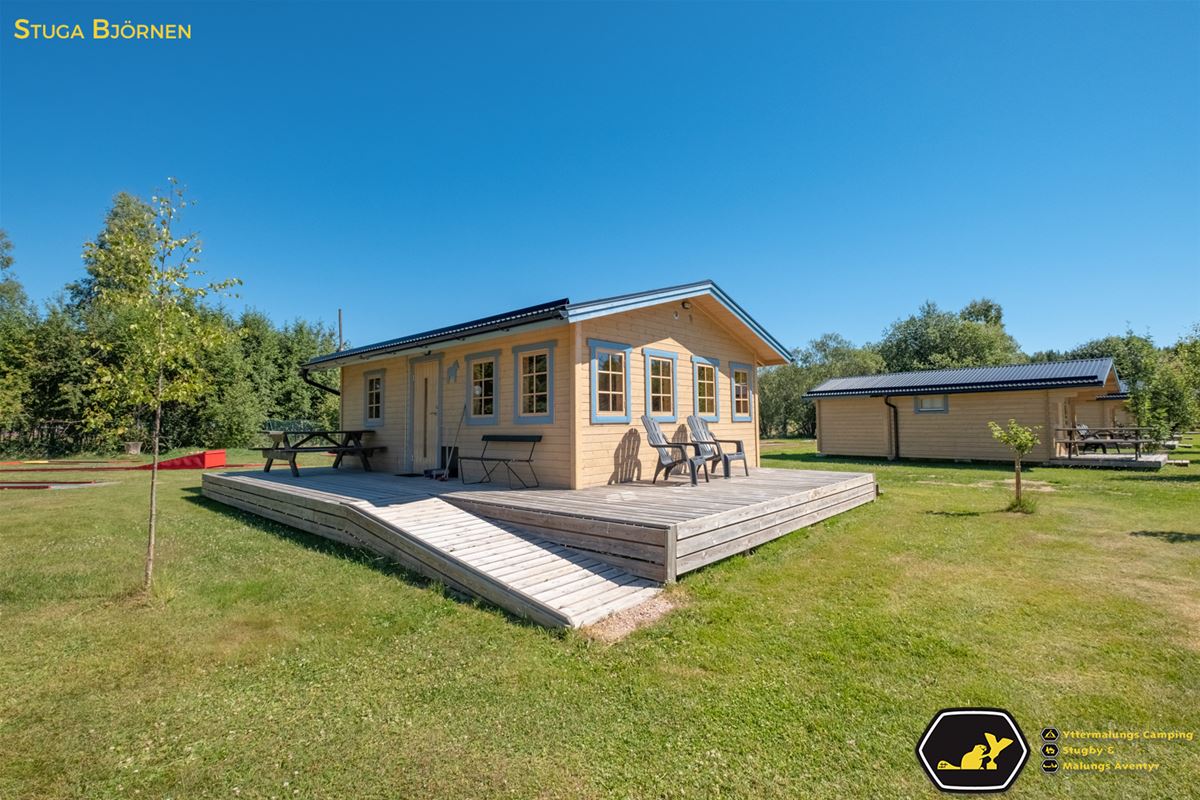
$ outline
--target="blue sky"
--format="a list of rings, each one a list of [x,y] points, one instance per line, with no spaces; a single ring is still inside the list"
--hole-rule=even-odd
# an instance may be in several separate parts
[[[581,300],[712,277],[784,342],[795,346],[830,330],[864,342],[927,299],[954,309],[984,294],[1002,303],[1010,329],[1026,349],[1062,348],[1131,326],[1166,343],[1200,316],[1200,4],[540,4],[56,4],[3,0],[0,11],[0,222],[16,244],[17,272],[34,298],[45,299],[80,273],[80,244],[96,234],[112,194],[122,189],[148,196],[171,174],[184,180],[199,203],[189,219],[205,240],[205,269],[245,280],[239,301],[283,320],[301,316],[333,322],[343,306],[348,340],[358,344],[563,296]],[[183,42],[16,41],[13,21],[89,23],[94,18],[191,24],[192,40]]]

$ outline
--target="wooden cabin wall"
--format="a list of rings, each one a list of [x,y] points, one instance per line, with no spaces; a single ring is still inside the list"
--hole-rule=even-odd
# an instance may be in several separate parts
[[[820,453],[828,455],[843,455],[877,457],[891,457],[891,410],[881,398],[863,397],[820,398],[817,402],[818,447]]]
[[[580,487],[621,483],[630,480],[652,478],[659,453],[648,445],[640,418],[646,411],[645,348],[677,353],[676,422],[660,422],[669,440],[690,441],[685,418],[694,412],[692,355],[719,360],[717,383],[719,421],[708,423],[715,437],[743,440],[750,468],[758,465],[757,416],[757,390],[754,353],[749,346],[695,304],[690,311],[673,302],[572,324],[574,351],[574,377],[577,388],[573,412],[577,453],[576,485]],[[631,410],[630,424],[598,423],[591,422],[591,379],[589,338],[632,346],[629,371],[630,383],[627,395]],[[731,361],[751,365],[751,421],[733,422],[733,410]]]
[[[453,445],[470,381],[465,358],[471,354],[498,351],[499,379],[497,389],[499,416],[496,424],[478,425],[462,424],[458,445],[461,455],[478,455],[482,450],[481,435],[486,434],[541,434],[544,438],[534,451],[534,466],[543,485],[564,488],[571,486],[572,466],[570,451],[572,375],[567,325],[530,330],[430,351],[432,357],[441,356],[442,410],[439,420],[442,446]],[[409,357],[393,357],[342,368],[342,427],[348,429],[366,428],[375,431],[367,442],[387,447],[387,451],[371,463],[378,468],[401,474],[412,468],[407,460],[409,372]],[[516,370],[513,348],[543,342],[554,343],[553,424],[523,424],[514,422],[514,385]],[[364,402],[366,374],[384,370],[384,423],[375,429],[366,424]],[[523,453],[520,445],[493,446],[488,453]],[[458,366],[451,380],[451,366]],[[354,468],[351,458],[344,463]]]

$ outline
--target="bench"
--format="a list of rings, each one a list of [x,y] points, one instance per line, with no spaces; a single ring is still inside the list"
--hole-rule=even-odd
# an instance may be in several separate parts
[[[1072,458],[1076,453],[1077,449],[1082,451],[1082,446],[1098,446],[1103,448],[1103,452],[1107,455],[1107,446],[1114,446],[1120,454],[1120,446],[1133,447],[1135,458],[1140,460],[1144,446],[1154,446],[1158,444],[1155,440],[1144,438],[1110,438],[1082,440],[1071,438],[1055,439],[1055,444],[1067,444],[1067,459]]]
[[[275,460],[286,460],[294,477],[300,477],[296,462],[297,456],[304,453],[331,453],[336,456],[332,468],[339,468],[345,455],[358,456],[364,471],[371,471],[369,457],[386,450],[384,446],[366,446],[361,441],[368,431],[312,431],[290,432],[268,431],[273,443],[270,447],[258,448],[266,460],[263,472],[269,472]],[[291,437],[301,437],[296,441],[291,441]]]
[[[506,469],[509,488],[515,488],[513,482],[514,478],[521,484],[522,488],[537,488],[540,484],[532,463],[534,450],[543,437],[539,435],[485,434],[480,438],[484,446],[479,456],[458,456],[459,474],[463,485],[472,485],[492,482],[494,472],[502,466]],[[498,455],[488,455],[488,449],[491,444],[508,445],[529,445],[528,454]],[[478,462],[484,473],[478,480],[468,482],[463,462]],[[532,483],[528,482],[513,468],[513,464],[524,464],[532,478]]]

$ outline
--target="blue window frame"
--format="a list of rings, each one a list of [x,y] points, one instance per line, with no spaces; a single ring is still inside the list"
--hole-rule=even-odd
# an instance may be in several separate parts
[[[948,395],[918,395],[914,397],[914,409],[915,413],[948,413]]]
[[[466,375],[465,386],[466,396],[466,414],[465,419],[468,425],[496,425],[499,419],[500,393],[500,350],[469,354],[465,357]]]
[[[752,367],[748,364],[731,361],[729,365],[731,386],[731,414],[734,422],[745,422],[752,421],[753,403],[752,399],[754,372]]]
[[[693,355],[692,359],[693,369],[693,403],[695,415],[707,421],[714,422],[719,421],[719,360]]]
[[[385,371],[381,369],[367,372],[363,374],[364,382],[363,423],[366,428],[382,427],[384,423],[384,413]]]
[[[630,396],[630,364],[632,349],[630,345],[589,338],[590,365],[591,423],[596,424],[627,424],[631,421]]]
[[[676,422],[678,418],[678,353],[644,347],[643,352],[645,367],[645,411],[652,419],[665,422]]]
[[[549,341],[511,348],[514,359],[514,395],[513,422],[517,424],[552,424],[554,420],[554,357],[555,341]]]

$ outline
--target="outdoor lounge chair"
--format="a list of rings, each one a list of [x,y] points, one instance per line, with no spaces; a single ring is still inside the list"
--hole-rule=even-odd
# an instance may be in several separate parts
[[[708,458],[700,453],[698,445],[672,442],[668,441],[658,423],[647,415],[643,415],[641,420],[646,431],[649,444],[657,450],[659,455],[652,482],[655,483],[660,472],[667,478],[675,467],[686,465],[689,469],[691,484],[698,485],[698,470],[703,469],[706,482],[709,482]],[[696,455],[689,455],[689,448],[696,448]]]
[[[728,439],[716,439],[709,429],[706,421],[697,415],[689,415],[686,420],[693,442],[697,447],[699,453],[715,466],[719,461],[723,468],[723,475],[726,479],[731,477],[731,461],[738,460],[742,461],[746,476],[748,477],[748,466],[743,441]],[[725,451],[721,444],[729,444],[737,446],[733,453]]]
[[[1107,445],[1099,435],[1091,432],[1089,426],[1083,423],[1076,424],[1076,432],[1079,442],[1079,452],[1084,453],[1090,450],[1094,451],[1098,449],[1105,454],[1107,454]]]

